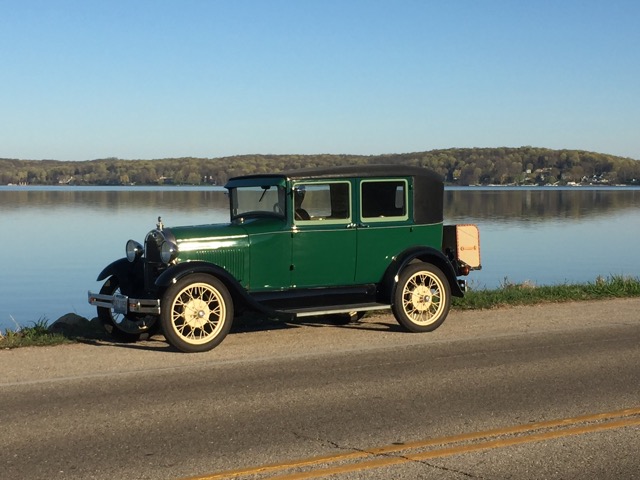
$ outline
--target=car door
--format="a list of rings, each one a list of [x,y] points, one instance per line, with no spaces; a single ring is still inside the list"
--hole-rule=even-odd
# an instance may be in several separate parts
[[[354,283],[356,260],[356,231],[353,216],[352,198],[353,192],[353,181],[342,180],[312,180],[295,182],[293,186],[293,212],[291,282],[293,288],[328,287],[350,285]]]
[[[380,177],[370,179],[361,179],[358,183],[357,220],[357,244],[356,283],[378,283],[394,257],[410,246],[418,242],[410,221],[410,211],[409,192],[411,184],[410,179],[399,178],[385,179]]]

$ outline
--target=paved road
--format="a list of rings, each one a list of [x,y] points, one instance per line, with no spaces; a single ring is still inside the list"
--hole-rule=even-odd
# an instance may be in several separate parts
[[[160,339],[130,346],[104,343],[0,351],[0,478],[181,478],[191,476],[206,478],[350,478],[498,479],[511,478],[640,478],[640,299],[515,308],[480,312],[453,312],[441,328],[430,334],[403,334],[390,316],[367,318],[362,324],[338,327],[314,323],[285,328],[247,328],[232,334],[213,352],[189,355],[171,351]],[[321,455],[324,460],[303,461]]]

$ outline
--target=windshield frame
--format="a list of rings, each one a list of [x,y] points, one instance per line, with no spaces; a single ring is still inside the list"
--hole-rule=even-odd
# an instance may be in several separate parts
[[[264,217],[286,219],[286,187],[284,183],[273,179],[267,179],[266,181],[260,182],[249,182],[237,183],[232,186],[227,186],[229,191],[230,209],[230,217],[232,221],[239,219],[249,218]]]

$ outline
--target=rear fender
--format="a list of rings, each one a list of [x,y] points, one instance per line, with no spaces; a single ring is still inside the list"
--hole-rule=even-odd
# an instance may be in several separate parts
[[[464,294],[458,283],[454,268],[448,259],[442,252],[431,247],[413,247],[406,250],[394,258],[394,259],[387,269],[381,283],[381,288],[379,293],[380,301],[391,304],[397,284],[398,274],[409,264],[415,261],[419,261],[432,264],[440,269],[445,275],[450,286],[452,295],[458,297],[463,297]]]

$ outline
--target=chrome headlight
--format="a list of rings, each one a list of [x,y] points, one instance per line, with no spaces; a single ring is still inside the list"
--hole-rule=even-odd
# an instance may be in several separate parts
[[[163,263],[169,263],[174,260],[178,253],[178,249],[176,245],[169,241],[165,241],[161,247],[160,253],[160,257]]]
[[[133,262],[137,259],[141,257],[144,251],[143,246],[139,243],[133,240],[129,240],[126,244],[126,257],[129,262]]]

